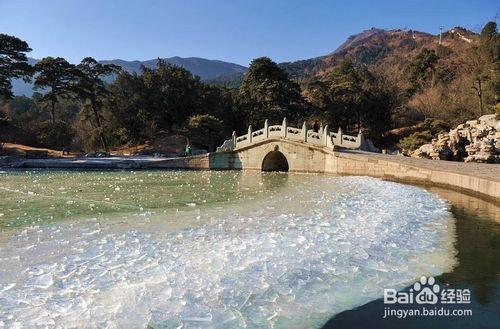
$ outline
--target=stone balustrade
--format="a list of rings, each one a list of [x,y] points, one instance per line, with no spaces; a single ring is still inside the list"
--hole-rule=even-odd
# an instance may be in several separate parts
[[[336,147],[351,149],[359,149],[362,145],[364,138],[361,133],[356,136],[347,135],[343,134],[342,130],[339,128],[338,132],[330,132],[328,125],[320,127],[318,132],[308,129],[305,121],[301,128],[289,127],[286,117],[280,125],[269,125],[268,120],[265,120],[263,129],[255,130],[250,125],[246,134],[241,136],[236,136],[234,131],[232,138],[224,142],[222,146],[217,149],[218,152],[227,151],[231,151],[252,145],[268,139],[285,139],[302,142],[310,144],[319,145],[332,149]]]

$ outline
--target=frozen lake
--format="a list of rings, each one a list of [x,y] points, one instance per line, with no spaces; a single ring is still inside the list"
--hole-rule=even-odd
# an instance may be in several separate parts
[[[101,172],[95,171],[14,171],[0,173],[0,323],[8,327],[22,326],[113,327],[139,328],[199,327],[231,328],[244,327],[308,328],[319,327],[336,314],[380,298],[385,287],[404,288],[423,275],[438,275],[451,269],[456,264],[454,247],[455,225],[447,203],[436,195],[420,188],[366,177],[342,177],[321,175],[248,172],[180,171]]]

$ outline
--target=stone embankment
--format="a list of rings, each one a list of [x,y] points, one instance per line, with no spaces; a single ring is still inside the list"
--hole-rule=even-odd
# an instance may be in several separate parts
[[[318,166],[316,170],[297,170],[304,171],[345,175],[354,175],[369,176],[401,182],[413,183],[450,188],[485,198],[496,203],[500,203],[500,166],[491,164],[439,161],[373,153],[360,151],[335,151],[322,148],[309,146],[306,152],[320,152],[327,158],[324,166]],[[239,158],[235,151],[226,153],[212,153],[203,155],[169,159],[154,158],[72,159],[59,159],[55,160],[39,159],[14,159],[0,158],[0,167],[21,169],[34,168],[85,169],[193,169],[199,170],[222,169],[246,169],[233,159]],[[292,162],[292,157],[287,154]]]
[[[495,164],[454,162],[448,161],[438,161],[400,156],[369,153],[358,151],[347,151],[345,152],[337,152],[337,166],[336,173],[347,175],[365,175],[405,183],[411,183],[448,188],[486,199],[500,205],[500,166]]]

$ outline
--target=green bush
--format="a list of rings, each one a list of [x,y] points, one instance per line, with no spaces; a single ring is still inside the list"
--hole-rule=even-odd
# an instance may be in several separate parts
[[[213,151],[216,144],[220,143],[222,139],[223,125],[222,121],[215,117],[211,115],[205,114],[196,114],[198,115],[191,116],[188,121],[188,126],[190,130],[189,135],[193,142],[196,144],[207,147],[209,151]]]
[[[426,119],[422,124],[420,130],[406,137],[401,139],[398,144],[399,148],[404,152],[402,153],[408,154],[417,149],[422,145],[431,142],[433,138],[436,138],[438,134],[449,131],[450,125],[443,120],[435,119]]]
[[[430,143],[433,137],[433,135],[430,130],[426,130],[424,131],[416,132],[404,138],[399,142],[399,146],[402,150],[405,153],[409,153],[417,149],[422,145],[428,143]]]
[[[38,137],[42,145],[48,147],[58,149],[64,148],[68,148],[71,144],[72,139],[74,135],[72,128],[66,123],[61,121],[57,121],[54,125],[51,121],[46,121],[41,123],[41,130]]]
[[[423,131],[427,130],[434,136],[435,136],[440,133],[449,131],[450,127],[450,125],[444,121],[443,120],[435,119],[426,119],[423,124]]]

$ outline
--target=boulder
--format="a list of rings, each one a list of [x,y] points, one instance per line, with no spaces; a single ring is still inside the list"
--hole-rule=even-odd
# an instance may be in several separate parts
[[[412,157],[426,158],[438,160],[450,160],[470,162],[500,163],[500,120],[497,120],[495,114],[481,116],[478,120],[471,120],[459,125],[448,133],[440,134],[428,144],[424,144],[418,149],[411,153]]]

